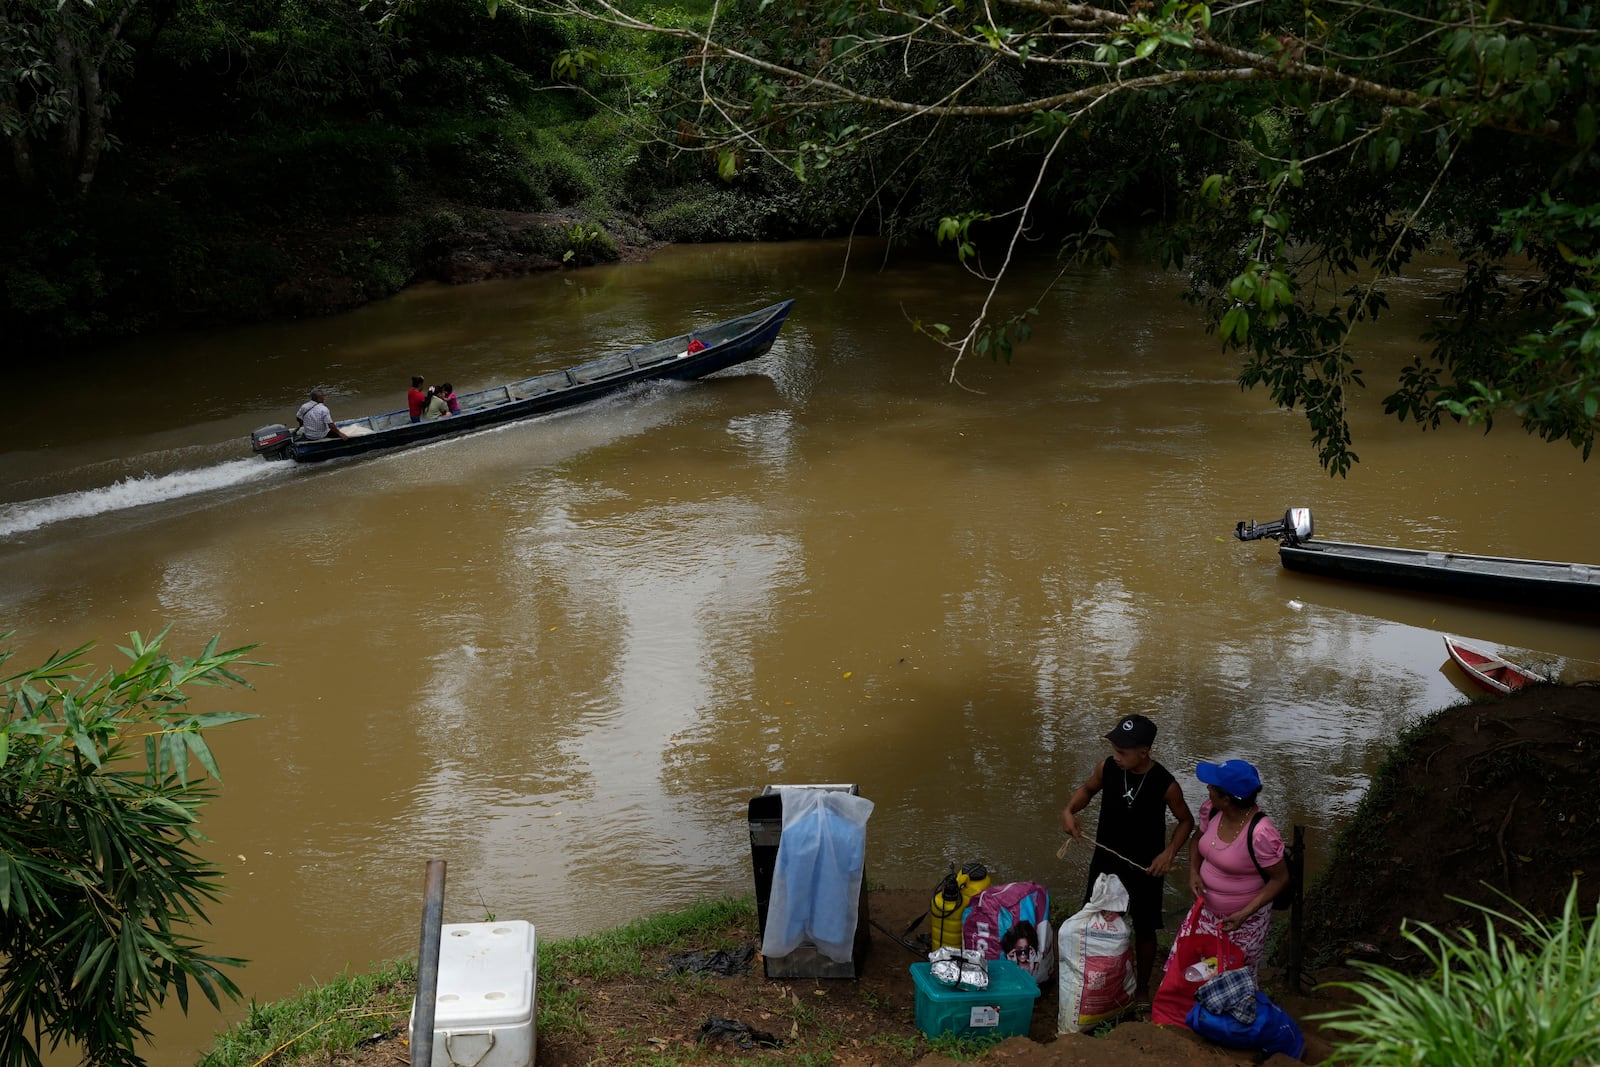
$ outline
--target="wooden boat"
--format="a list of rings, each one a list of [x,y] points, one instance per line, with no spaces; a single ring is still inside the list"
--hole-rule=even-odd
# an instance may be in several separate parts
[[[1600,611],[1600,565],[1473,555],[1312,539],[1312,523],[1309,509],[1293,508],[1280,520],[1262,524],[1239,522],[1234,531],[1239,540],[1280,539],[1279,557],[1284,567],[1303,573],[1419,590],[1432,593],[1591,612]]]
[[[312,441],[297,437],[293,429],[279,423],[255,430],[251,438],[252,451],[269,459],[291,459],[297,462],[315,462],[426,443],[578,405],[641,382],[664,379],[693,380],[755,358],[770,350],[794,301],[788,300],[692,332],[590,360],[569,368],[458,396],[461,413],[413,424],[406,409],[336,422],[347,436]]]
[[[1545,677],[1514,665],[1492,654],[1469,646],[1449,636],[1445,636],[1444,641],[1450,658],[1474,681],[1486,689],[1503,694],[1507,694],[1531,684],[1543,683],[1549,680]]]

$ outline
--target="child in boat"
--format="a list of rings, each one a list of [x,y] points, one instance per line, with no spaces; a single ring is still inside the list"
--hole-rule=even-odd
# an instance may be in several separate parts
[[[454,415],[460,414],[460,404],[450,382],[444,382],[438,388],[438,394],[446,403],[449,414]]]
[[[447,403],[439,394],[437,388],[429,387],[423,413],[424,420],[431,420],[447,416],[450,412]]]

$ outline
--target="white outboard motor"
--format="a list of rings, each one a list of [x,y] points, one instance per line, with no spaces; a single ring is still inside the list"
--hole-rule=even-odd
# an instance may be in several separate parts
[[[1287,509],[1282,520],[1258,524],[1253,521],[1237,523],[1234,533],[1237,539],[1245,541],[1267,538],[1278,539],[1292,546],[1308,541],[1312,538],[1314,525],[1311,509],[1305,507],[1292,507]]]

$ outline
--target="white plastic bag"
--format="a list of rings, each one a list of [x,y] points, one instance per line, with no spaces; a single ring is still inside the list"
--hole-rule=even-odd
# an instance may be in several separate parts
[[[864,872],[866,823],[874,806],[871,800],[842,791],[808,788],[781,789],[783,819],[761,951],[766,957],[783,957],[805,943],[813,943],[819,952],[838,964],[852,961],[861,882]]]
[[[1059,994],[1058,1033],[1072,1034],[1120,1013],[1132,1003],[1136,989],[1135,963],[1129,927],[1124,914],[1129,904],[1128,892],[1116,876],[1104,873],[1097,878],[1090,899],[1083,909],[1063,922],[1058,935],[1059,962],[1058,975]]]

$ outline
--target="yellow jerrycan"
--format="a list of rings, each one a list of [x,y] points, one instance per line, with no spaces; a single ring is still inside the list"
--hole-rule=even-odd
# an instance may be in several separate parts
[[[991,877],[985,864],[978,862],[969,862],[961,867],[956,876],[959,889],[963,898],[963,912],[973,898],[991,885]]]
[[[931,925],[931,945],[933,950],[949,947],[963,948],[962,919],[966,903],[954,871],[944,878],[936,889],[929,910]]]

